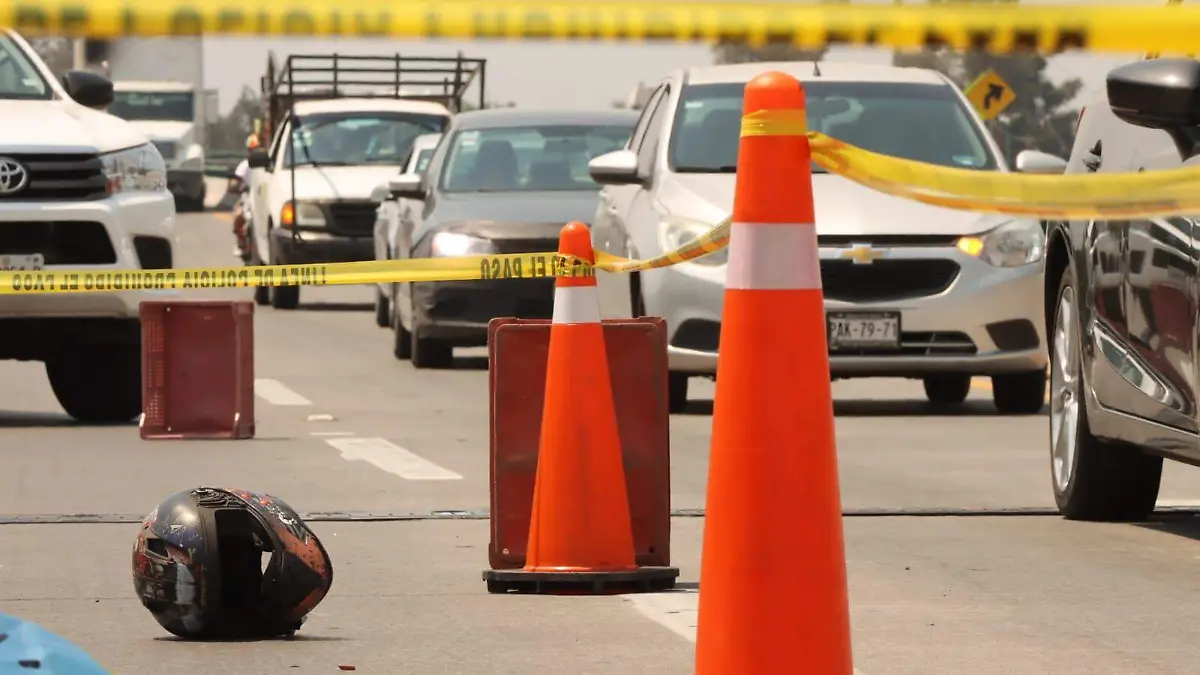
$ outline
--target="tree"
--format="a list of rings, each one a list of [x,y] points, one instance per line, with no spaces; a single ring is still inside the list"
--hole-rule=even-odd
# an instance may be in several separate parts
[[[248,86],[242,89],[239,99],[228,113],[220,117],[219,121],[207,130],[207,144],[210,149],[243,150],[246,146],[246,139],[254,130],[255,120],[261,116],[263,110],[260,95]]]
[[[989,122],[989,127],[1000,143],[1010,163],[1022,149],[1037,149],[1066,157],[1070,154],[1078,111],[1067,106],[1083,86],[1079,79],[1073,79],[1056,86],[1045,78],[1046,59],[1036,54],[995,55],[979,51],[955,52],[945,49],[907,53],[895,52],[894,61],[896,65],[930,68],[943,73],[961,88],[967,87],[980,75],[991,68],[1012,88],[1017,97],[1002,114],[999,121]]]
[[[28,40],[30,44],[46,64],[55,76],[59,77],[72,68],[74,57],[74,41],[68,38],[54,37],[35,37]]]
[[[788,43],[779,43],[769,44],[759,47],[752,47],[744,43],[727,41],[721,41],[713,48],[715,64],[726,64],[773,61],[818,61],[823,60],[827,52],[827,46],[817,50],[809,50],[799,49]]]

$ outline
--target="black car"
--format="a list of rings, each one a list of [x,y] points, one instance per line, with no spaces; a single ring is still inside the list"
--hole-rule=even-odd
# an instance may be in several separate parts
[[[450,257],[494,253],[522,253],[557,250],[559,231],[570,220],[589,224],[596,211],[600,187],[588,176],[588,160],[624,146],[638,117],[634,111],[534,111],[507,108],[467,112],[454,117],[424,174],[391,179],[393,197],[418,200],[422,207],[409,209],[399,226],[396,237],[398,258]],[[488,322],[494,317],[550,318],[553,304],[553,279],[393,284],[391,294],[395,356],[419,368],[452,366],[454,347],[485,346]]]
[[[1056,221],[1048,224],[1045,281],[1045,302],[1050,360],[1050,437],[1052,485],[1059,510],[1066,518],[1094,520],[1142,520],[1155,510],[1164,458],[1200,466],[1200,360],[1197,353],[1198,302],[1200,298],[1200,230],[1194,217]],[[1140,173],[1200,165],[1200,60],[1150,58],[1114,69],[1107,77],[1107,99],[1087,105],[1081,114],[1067,173]]]

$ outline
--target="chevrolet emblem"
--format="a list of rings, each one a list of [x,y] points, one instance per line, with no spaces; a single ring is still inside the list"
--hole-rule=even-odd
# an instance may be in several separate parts
[[[856,264],[871,264],[876,260],[882,258],[887,253],[884,251],[878,251],[874,249],[868,244],[855,244],[850,248],[843,251],[838,255],[842,259],[850,259]]]

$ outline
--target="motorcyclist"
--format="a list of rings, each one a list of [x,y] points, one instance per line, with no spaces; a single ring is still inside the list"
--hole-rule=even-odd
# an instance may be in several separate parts
[[[252,200],[249,185],[249,172],[248,159],[243,159],[234,170],[234,175],[240,195],[234,207],[233,218],[233,232],[236,238],[235,255],[240,258],[246,263],[250,263],[251,244],[249,236],[249,225],[251,221],[251,206]],[[250,134],[246,143],[248,152],[261,146],[257,134]]]

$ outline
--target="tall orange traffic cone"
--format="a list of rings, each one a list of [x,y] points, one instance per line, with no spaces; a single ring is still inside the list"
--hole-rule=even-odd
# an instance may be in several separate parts
[[[617,426],[596,281],[591,265],[595,262],[589,227],[573,221],[561,231],[559,252],[589,263],[566,263],[575,275],[557,277],[550,339],[540,443],[525,567],[521,570],[486,570],[483,576],[490,590],[565,591],[601,593],[660,589],[673,587],[678,568],[637,566],[622,451]]]
[[[696,675],[849,675],[853,674],[846,573],[826,332],[814,216],[809,144],[805,132],[805,95],[798,80],[774,70],[756,77],[746,87],[714,404],[713,427],[701,569]]]

